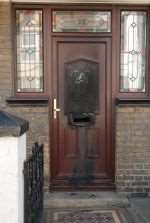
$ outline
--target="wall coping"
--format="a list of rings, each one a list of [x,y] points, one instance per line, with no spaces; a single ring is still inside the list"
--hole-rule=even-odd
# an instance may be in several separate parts
[[[23,135],[27,130],[28,132],[29,126],[29,122],[21,118],[15,116],[3,111],[0,111],[0,137],[9,136],[17,137]]]
[[[111,4],[121,4],[119,5],[124,4],[150,4],[150,0],[120,0],[122,1],[118,0],[85,0],[87,1],[83,0],[0,0],[0,2],[7,2],[24,3],[70,3],[68,4],[75,3],[85,3],[85,4],[90,3],[94,3]]]

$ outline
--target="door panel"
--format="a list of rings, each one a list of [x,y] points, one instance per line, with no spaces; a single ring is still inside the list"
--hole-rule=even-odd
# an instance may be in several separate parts
[[[53,40],[52,58],[53,70],[53,78],[52,82],[53,88],[53,98],[57,98],[57,106],[62,110],[57,113],[57,119],[53,117],[52,122],[53,123],[52,132],[51,171],[52,169],[51,185],[52,189],[89,189],[110,188],[113,184],[114,169],[113,164],[113,154],[111,146],[111,111],[110,107],[111,101],[111,91],[109,83],[110,79],[111,53],[111,40],[108,38],[82,38],[76,37],[72,38],[66,37],[54,37]],[[68,96],[65,89],[71,89]],[[71,81],[69,82],[66,75],[70,75]]]

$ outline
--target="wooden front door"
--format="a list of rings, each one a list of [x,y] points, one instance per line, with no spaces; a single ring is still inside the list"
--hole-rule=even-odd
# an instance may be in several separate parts
[[[112,188],[114,177],[114,155],[112,150],[111,135],[111,78],[111,38],[107,38],[101,37],[97,38],[93,37],[64,37],[53,37],[52,44],[52,70],[53,76],[52,81],[53,99],[57,100],[57,106],[61,111],[53,111],[51,143],[52,141],[51,158],[51,188],[54,190],[75,189],[86,189],[90,190],[97,189],[105,189]],[[72,91],[78,91],[77,95]],[[84,96],[86,92],[87,97]]]

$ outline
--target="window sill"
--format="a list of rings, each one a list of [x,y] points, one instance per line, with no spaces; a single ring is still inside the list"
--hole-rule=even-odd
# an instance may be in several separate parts
[[[150,105],[150,98],[116,98],[116,105],[134,105],[132,106],[137,105]]]
[[[19,97],[11,96],[13,97],[8,97],[6,100],[7,103],[11,105],[33,105],[31,106],[35,105],[34,106],[36,105],[40,105],[45,106],[43,105],[48,105],[49,99],[49,97],[48,96],[38,97],[32,97],[34,96],[30,97],[32,96],[28,97],[22,96],[23,97]]]

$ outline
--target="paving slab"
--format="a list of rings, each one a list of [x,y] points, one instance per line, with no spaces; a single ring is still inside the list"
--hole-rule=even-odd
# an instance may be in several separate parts
[[[138,218],[141,218],[139,219],[143,220],[144,223],[150,223],[150,197],[134,197],[129,199],[131,207],[132,212],[134,212]]]

